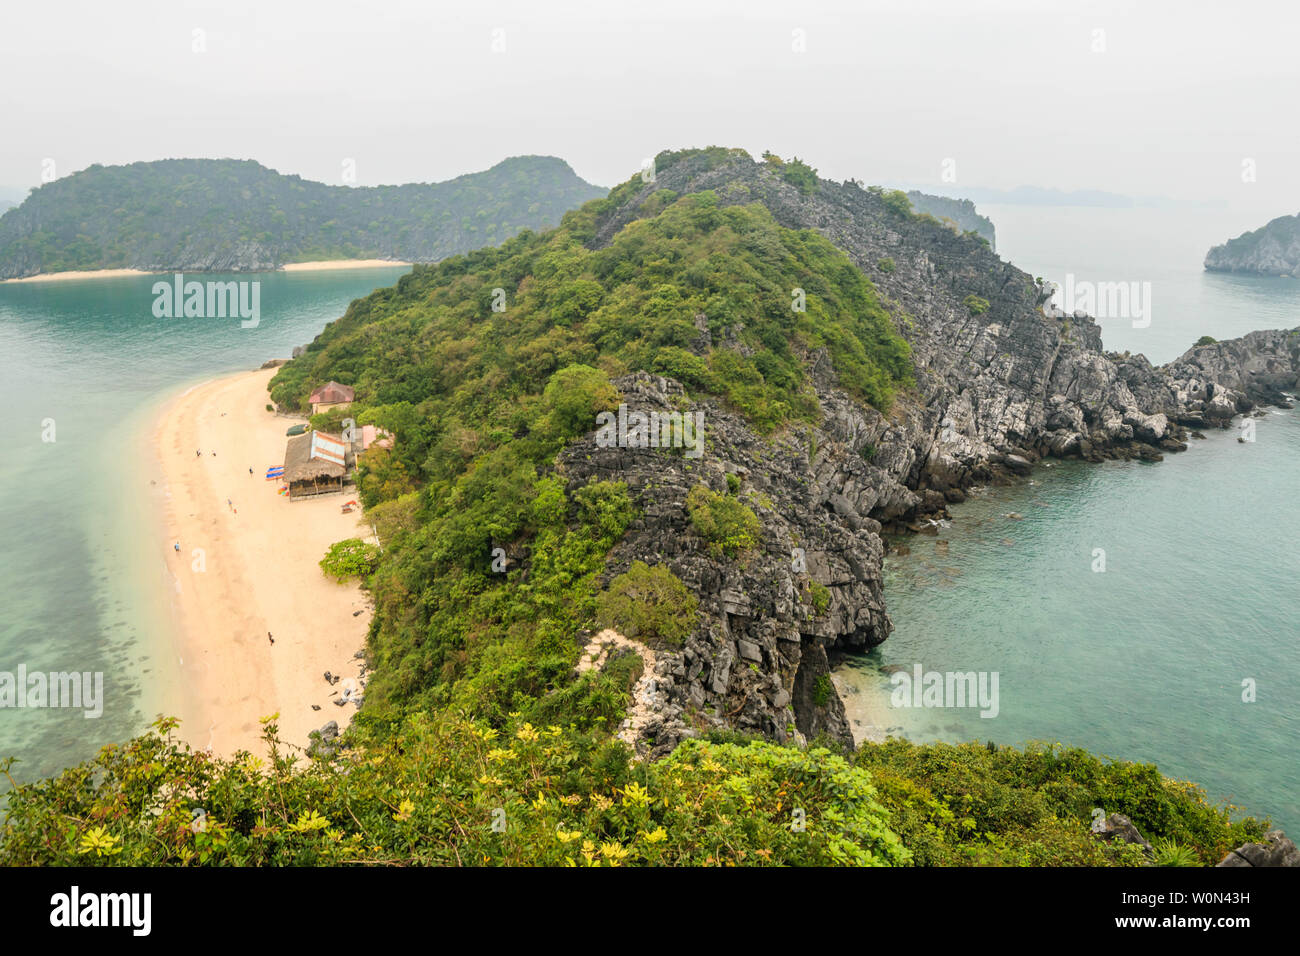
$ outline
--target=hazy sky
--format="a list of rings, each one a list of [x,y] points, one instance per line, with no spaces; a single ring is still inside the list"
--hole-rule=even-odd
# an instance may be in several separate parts
[[[815,2],[614,2],[335,2],[118,2],[6,4],[0,22],[0,186],[37,185],[46,159],[60,177],[85,166],[184,156],[253,158],[281,171],[338,184],[346,159],[354,159],[358,184],[442,180],[523,153],[557,154],[588,180],[609,186],[637,172],[642,160],[663,148],[720,144],[799,155],[830,177],[894,183],[940,183],[946,158],[959,186],[1012,187],[1022,184],[1224,200],[1273,215],[1300,210],[1299,5],[1292,2]],[[1256,182],[1242,181],[1246,160],[1253,161]]]

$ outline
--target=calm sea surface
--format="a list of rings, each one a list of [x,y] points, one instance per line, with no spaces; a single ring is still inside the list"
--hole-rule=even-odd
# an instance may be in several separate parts
[[[396,281],[406,267],[195,278],[260,281],[260,325],[245,330],[238,319],[156,319],[152,312],[154,276],[0,285],[0,353],[4,358],[3,401],[8,426],[0,466],[0,579],[5,582],[4,612],[0,617],[0,671],[101,672],[104,684],[103,716],[88,720],[80,709],[0,709],[0,756],[18,756],[14,777],[23,780],[49,774],[94,755],[100,746],[138,733],[155,717],[163,698],[160,676],[169,666],[165,614],[157,598],[167,542],[158,541],[148,506],[148,427],[165,397],[216,375],[255,367],[311,340],[355,298]]]
[[[1166,774],[1198,781],[1214,799],[1227,799],[1300,833],[1300,503],[1300,413],[1299,408],[1258,419],[1255,443],[1239,444],[1236,431],[1215,431],[1161,463],[1058,464],[1036,470],[1031,484],[989,490],[952,510],[952,527],[906,541],[912,554],[886,559],[886,600],[897,630],[882,646],[839,672],[852,688],[846,700],[859,729],[889,730],[915,740],[1061,741],[1118,758],[1155,761]],[[1207,247],[1237,233],[1199,210],[984,208],[997,227],[999,253],[1037,276],[1098,282],[1151,282],[1151,325],[1134,329],[1132,319],[1101,319],[1106,347],[1144,353],[1157,365],[1175,358],[1202,334],[1226,339],[1254,329],[1300,326],[1300,281],[1206,275],[1200,268]],[[925,671],[999,673],[999,715],[984,719],[976,708],[895,708],[889,701],[893,669],[912,671],[919,662]],[[1246,682],[1254,682],[1256,701],[1243,702]],[[1106,570],[1093,571],[1102,551]]]

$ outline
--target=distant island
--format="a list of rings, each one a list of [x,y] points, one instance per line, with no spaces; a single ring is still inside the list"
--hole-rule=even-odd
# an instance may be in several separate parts
[[[938,219],[950,221],[963,232],[971,231],[986,239],[995,251],[996,246],[994,225],[991,220],[977,212],[975,205],[971,200],[937,196],[913,190],[906,194],[917,212],[931,215]]]
[[[1277,217],[1262,227],[1210,249],[1205,259],[1204,267],[1207,271],[1290,277],[1300,277],[1300,214]]]
[[[969,200],[982,206],[999,205],[1061,207],[1129,208],[1189,208],[1221,206],[1221,201],[1200,199],[1192,200],[1146,195],[1131,196],[1097,189],[1082,189],[1068,190],[1030,185],[1022,185],[1009,189],[981,187],[919,184],[922,193]],[[918,184],[895,183],[895,188],[916,192]]]
[[[291,263],[319,260],[381,259],[409,262],[433,262],[481,247],[495,245],[526,230],[556,226],[564,212],[608,192],[581,179],[564,160],[553,157],[525,156],[506,159],[488,170],[437,183],[363,187],[332,186],[280,173],[251,160],[174,159],[117,166],[96,165],[35,189],[24,202],[0,215],[0,279],[82,270],[135,269],[144,271],[233,272],[274,270]]]

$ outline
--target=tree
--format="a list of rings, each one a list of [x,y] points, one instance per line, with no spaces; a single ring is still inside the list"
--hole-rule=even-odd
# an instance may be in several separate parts
[[[668,568],[660,566],[652,567],[639,560],[633,562],[629,570],[613,579],[598,599],[597,619],[600,624],[647,643],[662,642],[674,647],[681,646],[694,628],[697,617],[698,600]]]
[[[586,365],[572,365],[555,373],[548,382],[543,393],[543,404],[548,412],[551,435],[567,438],[583,434],[596,428],[596,417],[599,412],[617,407],[618,393],[603,371]]]
[[[363,541],[357,537],[334,543],[319,564],[325,574],[342,584],[352,577],[366,578],[375,571],[379,558],[379,552],[375,545]]]

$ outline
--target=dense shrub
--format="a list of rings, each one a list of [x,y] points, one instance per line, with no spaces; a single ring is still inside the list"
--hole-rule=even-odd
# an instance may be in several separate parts
[[[597,620],[600,625],[649,643],[661,642],[671,646],[681,646],[696,624],[698,600],[667,567],[651,567],[641,561],[634,561],[628,571],[615,577],[597,600]]]
[[[741,552],[758,544],[761,525],[757,516],[749,507],[735,497],[717,494],[704,485],[697,485],[688,493],[686,504],[692,525],[705,540],[713,553],[734,558]]]
[[[796,186],[802,193],[807,194],[815,191],[818,185],[817,171],[796,157],[785,163],[781,169],[781,175],[784,180]]]
[[[1212,865],[1241,843],[1260,839],[1266,825],[1250,818],[1234,823],[1231,809],[1208,804],[1199,788],[1163,777],[1153,765],[1106,761],[1077,748],[1046,746],[988,748],[974,743],[917,745],[894,738],[883,744],[863,744],[854,761],[872,772],[883,804],[891,810],[893,824],[919,865],[1136,865],[1147,861],[1136,851],[1110,849],[1091,834],[1093,808],[1125,814],[1152,843],[1164,838],[1192,851],[1201,864]]]
[[[333,544],[319,564],[325,574],[341,584],[353,577],[365,579],[373,572],[378,563],[379,553],[376,546],[353,537]]]
[[[887,209],[895,215],[902,217],[911,217],[914,213],[910,199],[905,192],[898,190],[883,191],[882,199]]]
[[[499,729],[447,715],[416,714],[387,723],[360,716],[348,746],[330,759],[305,760],[291,756],[272,719],[266,726],[267,761],[245,753],[230,760],[215,758],[173,740],[174,721],[159,722],[151,732],[47,781],[17,787],[9,793],[9,813],[0,829],[0,865],[580,865],[901,865],[910,859],[876,797],[869,773],[828,750],[802,750],[758,742],[742,745],[687,741],[663,761],[636,763],[621,743],[559,725],[539,726],[518,719]]]

